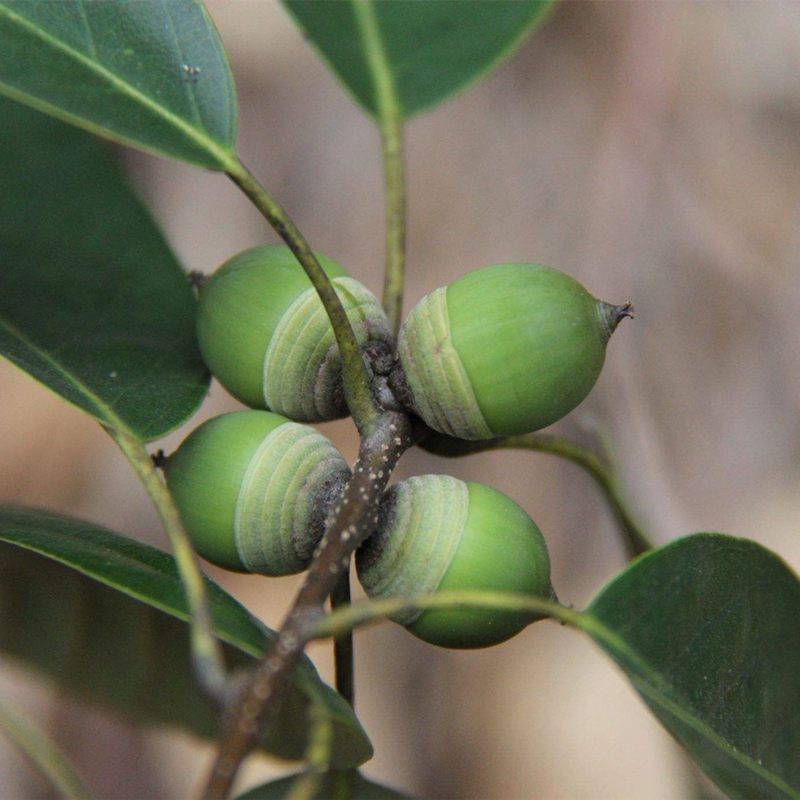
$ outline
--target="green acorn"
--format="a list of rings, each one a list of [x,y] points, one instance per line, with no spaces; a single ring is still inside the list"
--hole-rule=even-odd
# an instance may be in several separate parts
[[[276,576],[297,573],[306,568],[323,533],[329,505],[351,475],[347,463],[330,441],[316,430],[267,411],[239,411],[212,418],[196,428],[167,460],[164,468],[167,482],[195,548],[207,560],[226,569]]]
[[[346,416],[348,412],[344,397],[341,360],[333,331],[322,303],[293,253],[285,246],[269,245],[244,251],[224,263],[200,290],[197,327],[201,353],[210,371],[229,392],[245,404],[255,408],[266,408],[297,421],[322,421]],[[381,341],[391,348],[392,337],[386,317],[378,301],[369,291],[332,260],[317,254],[321,267],[331,279],[353,327],[358,342]]]
[[[482,590],[510,592],[533,596],[551,597],[550,566],[546,544],[538,527],[519,505],[499,491],[477,483],[467,483],[446,475],[425,475],[402,481],[389,490],[382,505],[378,529],[356,553],[356,563],[359,579],[370,597],[378,599],[463,590]],[[511,638],[536,619],[527,613],[482,609],[432,609],[405,613],[393,618],[420,639],[439,646],[455,648],[477,648],[490,646]]]
[[[404,376],[394,376],[400,384],[399,398],[437,432],[464,439],[482,439],[532,432],[552,424],[576,407],[588,394],[602,370],[607,342],[622,318],[632,315],[631,305],[614,306],[595,299],[576,280],[556,270],[539,265],[512,263],[481,268],[424,297],[411,311],[400,334],[398,352]]]

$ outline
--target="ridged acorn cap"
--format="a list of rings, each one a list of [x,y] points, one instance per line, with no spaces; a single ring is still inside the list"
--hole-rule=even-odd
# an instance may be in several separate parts
[[[235,256],[223,264],[200,290],[197,329],[201,353],[211,372],[228,391],[242,402],[254,408],[266,408],[297,421],[321,421],[346,416],[339,350],[324,307],[297,259],[286,246],[270,245],[250,249]],[[370,340],[379,340],[391,345],[392,338],[384,312],[376,298],[363,286],[332,260],[317,254],[321,267],[332,280],[360,344]]]
[[[346,462],[330,441],[316,430],[267,411],[239,411],[215,417],[196,428],[167,460],[165,467],[166,480],[197,552],[209,561],[227,569],[271,575],[293,574],[306,568],[323,533],[328,499],[332,491],[343,485],[350,473]]]
[[[553,269],[535,264],[512,263],[487,267],[470,273],[424,297],[410,312],[399,337],[398,351],[415,412],[434,430],[462,439],[483,439],[531,432],[550,425],[571,411],[588,395],[602,369],[607,341],[621,319],[630,315],[630,306],[612,306],[593,297],[572,277]]]
[[[370,598],[379,599],[436,593],[440,591],[479,590],[512,592],[534,596],[551,596],[549,557],[544,539],[535,523],[518,504],[497,490],[477,483],[467,483],[447,475],[425,475],[404,480],[390,489],[382,505],[378,529],[356,553],[356,563],[359,579]],[[404,613],[393,619],[418,637],[435,645],[457,648],[487,647],[512,637],[535,619],[528,614],[478,609],[436,610]]]

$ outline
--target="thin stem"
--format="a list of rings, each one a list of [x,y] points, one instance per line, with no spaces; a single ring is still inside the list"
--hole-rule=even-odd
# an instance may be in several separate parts
[[[306,752],[306,763],[309,771],[295,781],[286,800],[312,800],[316,796],[322,781],[330,763],[333,743],[333,724],[322,703],[313,702],[309,708],[310,726],[309,741]]]
[[[352,327],[341,302],[330,279],[322,268],[308,242],[282,207],[275,201],[240,160],[230,165],[226,173],[253,203],[296,256],[318,294],[331,322],[342,359],[346,402],[359,431],[363,432],[376,422],[379,415],[379,409],[373,398],[368,372]]]
[[[60,794],[69,800],[88,800],[90,793],[85,784],[68,758],[50,738],[26,719],[23,715],[7,704],[0,702],[0,728],[19,749],[26,756],[33,762],[50,781]]]
[[[545,434],[529,434],[506,439],[506,447],[544,452],[560,456],[581,467],[592,476],[605,496],[622,530],[629,555],[635,557],[653,548],[652,543],[638,524],[624,501],[616,472],[610,463],[602,460],[588,449],[568,440]]]
[[[560,456],[580,466],[592,476],[605,496],[625,538],[626,548],[631,559],[654,547],[637,522],[624,501],[616,472],[610,458],[610,447],[605,437],[600,437],[607,459],[602,459],[589,450],[571,441],[545,434],[530,434],[485,442],[467,442],[436,434],[425,440],[423,447],[439,455],[454,456],[494,449],[517,448],[549,453]],[[687,779],[691,785],[691,797],[706,799],[708,795],[687,755],[681,750],[681,758],[686,767]]]
[[[555,601],[516,594],[484,591],[459,591],[375,601],[362,601],[337,610],[313,623],[310,628],[310,637],[315,638],[337,637],[357,626],[377,621],[402,612],[435,609],[476,608],[516,612],[530,612],[531,616],[552,618],[572,627],[579,627],[580,613]]]
[[[153,503],[171,543],[176,563],[186,595],[190,619],[191,647],[194,667],[200,684],[211,697],[219,700],[225,695],[226,675],[222,651],[213,631],[213,620],[209,609],[204,579],[198,560],[171,495],[142,443],[138,440],[118,430],[109,429],[109,432],[130,462]]]
[[[352,632],[348,631],[334,640],[334,655],[335,685],[339,694],[354,708],[355,698],[354,649]],[[332,611],[348,606],[351,601],[350,574],[349,567],[342,575],[330,597],[330,603]]]
[[[395,338],[401,325],[405,272],[406,198],[404,156],[403,113],[372,0],[357,0],[353,7],[373,81],[374,95],[381,137],[386,197],[386,263],[383,296],[383,304]]]
[[[268,651],[253,671],[227,719],[219,750],[205,789],[204,797],[215,800],[226,797],[243,759],[252,748],[258,732],[272,722],[278,700],[292,671],[309,640],[309,624],[323,614],[322,606],[335,587],[356,549],[373,531],[378,520],[377,510],[392,471],[402,453],[416,442],[420,432],[413,428],[410,418],[401,413],[385,412],[361,443],[358,460],[341,502],[334,507],[327,529],[303,584],[281,628]]]
[[[355,781],[359,771],[355,768],[349,769],[333,771],[330,775],[330,790],[332,800],[352,800],[355,792]]]
[[[354,643],[352,629],[334,638],[334,666],[336,691],[353,707],[355,702]],[[352,800],[355,773],[354,769],[335,770],[331,775],[331,789],[334,800]],[[331,611],[348,607],[351,601],[350,569],[348,568],[342,575],[330,596]]]
[[[604,494],[619,525],[630,557],[638,556],[653,547],[648,537],[636,521],[623,498],[616,473],[612,465],[601,459],[589,449],[568,440],[547,434],[532,433],[518,436],[481,441],[467,441],[436,434],[427,438],[421,446],[428,451],[447,457],[452,457],[485,451],[503,449],[523,449],[548,453],[562,457],[581,467],[590,474]]]
[[[405,281],[405,255],[406,199],[403,146],[403,126],[402,119],[381,119],[381,131],[386,189],[386,258],[383,296],[382,301],[395,339],[401,327]]]

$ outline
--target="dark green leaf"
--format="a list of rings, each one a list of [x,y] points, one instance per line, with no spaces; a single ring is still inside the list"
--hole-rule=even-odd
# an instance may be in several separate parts
[[[236,100],[232,76],[220,39],[200,0],[0,0],[0,92],[76,124],[124,143],[214,169],[224,169],[232,156],[236,131]]]
[[[195,339],[195,301],[185,276],[151,218],[125,184],[117,164],[105,147],[92,137],[16,103],[0,98],[0,353],[60,395],[111,428],[127,430],[143,440],[157,439],[189,419],[206,396],[208,379]]]
[[[283,800],[289,797],[298,778],[302,777],[302,772],[260,785],[240,796],[237,800]],[[364,778],[361,774],[357,772],[353,783],[351,800],[408,800],[408,796]],[[314,800],[323,800],[336,796],[334,789],[333,778],[326,776],[321,782],[319,789],[314,796]]]
[[[216,736],[215,714],[194,682],[190,660],[186,604],[173,559],[160,550],[120,536],[98,526],[47,513],[5,506],[0,508],[0,651],[24,662],[53,678],[58,686],[140,722],[181,727],[204,737]],[[337,766],[353,766],[365,762],[373,753],[368,739],[348,704],[319,678],[311,662],[303,658],[282,709],[279,723],[262,746],[279,757],[301,759],[305,753],[309,700],[323,703],[334,724],[334,761]],[[246,666],[262,653],[275,635],[212,581],[206,582],[217,635],[226,645],[227,662],[233,668]]]
[[[403,112],[408,116],[434,105],[487,74],[516,51],[544,18],[553,0],[426,0],[422,3],[403,0],[371,0],[368,4],[377,24],[379,40],[376,45],[383,48]],[[378,111],[368,49],[376,46],[364,29],[355,8],[355,0],[341,0],[337,2],[309,2],[305,0],[284,0],[285,5],[323,58],[367,111],[377,117]]]
[[[622,668],[655,715],[721,789],[734,798],[799,798],[800,784],[800,581],[779,557],[753,542],[717,534],[695,534],[642,556],[601,591],[588,610],[582,614],[580,624]]]

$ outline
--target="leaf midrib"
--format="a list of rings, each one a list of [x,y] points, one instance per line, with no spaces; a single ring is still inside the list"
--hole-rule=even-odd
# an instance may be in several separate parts
[[[381,122],[385,122],[393,113],[403,117],[403,110],[398,95],[398,89],[393,69],[388,56],[387,46],[372,0],[361,2],[357,0],[350,0],[351,6],[365,59],[370,73],[376,114]]]
[[[45,31],[21,15],[16,13],[0,2],[0,13],[12,22],[24,28],[54,48],[62,51],[119,90],[144,106],[179,130],[189,139],[203,149],[216,160],[223,169],[227,169],[233,164],[235,157],[233,153],[219,146],[215,141],[145,94],[117,76],[101,64],[87,57],[79,51]],[[50,106],[52,105],[37,97],[5,82],[1,83],[18,95],[24,95]]]
[[[790,797],[800,799],[800,793],[788,785],[779,777],[748,755],[738,750],[693,712],[678,704],[667,696],[667,690],[675,691],[673,686],[656,670],[652,667],[618,635],[605,625],[588,610],[577,615],[576,627],[608,646],[610,650],[617,652],[634,666],[641,676],[629,675],[631,681],[639,691],[700,734],[720,750]]]
[[[105,417],[97,417],[116,430],[138,440],[139,436],[97,395],[72,373],[68,371],[48,352],[31,340],[4,317],[0,316],[0,327],[6,331],[49,365],[68,383],[80,393],[84,395]],[[69,402],[69,400],[61,395],[58,395]]]
[[[189,622],[189,613],[154,597],[108,579],[102,574],[82,566],[79,562],[66,556],[57,555],[50,550],[35,545],[29,542],[23,542],[0,532],[0,541],[38,554],[48,559],[68,567],[83,575],[163,613],[178,619],[183,622]],[[230,634],[226,630],[215,627],[215,633],[222,640],[254,658],[259,658],[263,652],[246,641]],[[174,580],[173,576],[159,572],[159,577],[169,581]]]

